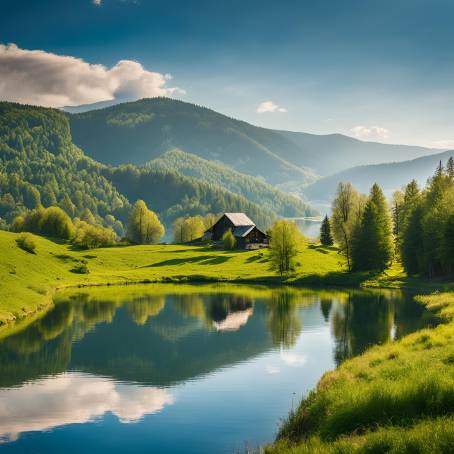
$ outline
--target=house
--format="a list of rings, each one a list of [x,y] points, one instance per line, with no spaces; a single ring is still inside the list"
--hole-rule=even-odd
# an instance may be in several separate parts
[[[225,232],[231,230],[236,239],[237,247],[243,249],[250,249],[264,247],[268,245],[268,238],[266,234],[260,230],[250,218],[245,213],[224,213],[212,227],[205,232],[205,236],[209,238],[214,242],[220,242]]]

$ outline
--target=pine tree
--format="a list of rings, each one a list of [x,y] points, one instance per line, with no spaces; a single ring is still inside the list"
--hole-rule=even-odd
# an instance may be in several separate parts
[[[321,225],[320,232],[320,241],[322,245],[327,246],[332,246],[333,244],[333,239],[331,233],[331,227],[329,219],[327,215],[326,215]]]
[[[446,274],[452,275],[454,272],[454,214],[451,214],[447,220],[445,225],[443,243],[444,267]]]
[[[389,264],[393,255],[393,249],[391,223],[389,208],[382,191],[378,185],[374,184],[362,215],[361,222],[356,227],[353,234],[352,245],[352,268],[356,271],[383,271]]]
[[[454,160],[452,156],[448,159],[447,166],[446,168],[448,176],[452,179],[454,179]]]
[[[406,272],[410,275],[417,274],[422,271],[422,258],[424,253],[423,244],[423,235],[422,220],[424,212],[422,203],[415,206],[409,215],[402,240],[401,251],[401,258]]]
[[[436,170],[435,175],[437,177],[444,175],[444,168],[441,160],[440,160]]]

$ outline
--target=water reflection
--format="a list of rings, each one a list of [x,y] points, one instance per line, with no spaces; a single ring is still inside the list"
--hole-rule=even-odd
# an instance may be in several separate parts
[[[130,289],[106,289],[63,295],[53,309],[22,331],[0,341],[0,438],[11,442],[22,432],[40,431],[75,423],[88,424],[110,412],[123,422],[137,422],[146,415],[172,410],[179,404],[174,390],[189,383],[203,383],[207,377],[218,376],[212,397],[207,397],[205,388],[199,391],[189,413],[213,407],[214,414],[234,413],[221,424],[240,424],[230,429],[256,433],[246,412],[244,417],[249,423],[240,429],[247,399],[254,403],[250,410],[257,421],[257,430],[272,434],[279,414],[268,406],[269,399],[288,404],[292,390],[301,392],[314,384],[323,372],[351,356],[362,353],[368,346],[388,341],[434,322],[433,316],[402,292],[343,291],[231,286],[180,286],[153,286]],[[200,424],[191,430],[200,435],[200,445],[214,439]],[[261,368],[242,374],[243,369],[264,357]],[[182,452],[190,445],[183,440],[174,452]],[[253,386],[245,393],[245,381],[253,378]],[[225,371],[231,371],[233,378],[223,382]],[[211,414],[205,421],[205,426],[213,423]],[[281,417],[289,410],[288,406],[282,406]],[[266,423],[258,421],[260,415],[267,418]],[[220,402],[210,404],[219,395]],[[279,382],[267,382],[275,377]]]

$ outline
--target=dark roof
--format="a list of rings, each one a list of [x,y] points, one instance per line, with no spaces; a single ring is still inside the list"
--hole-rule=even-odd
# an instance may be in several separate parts
[[[242,213],[224,213],[224,214],[232,223],[235,227],[244,226],[255,226],[255,224],[246,214]]]
[[[245,237],[249,233],[255,228],[255,225],[246,225],[244,226],[239,226],[234,228],[232,234],[236,237]]]

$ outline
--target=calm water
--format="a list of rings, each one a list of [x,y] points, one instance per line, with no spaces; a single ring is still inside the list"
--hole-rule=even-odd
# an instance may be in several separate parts
[[[113,289],[69,295],[56,304],[55,308],[23,331],[0,342],[0,451],[20,453],[83,452],[101,452],[198,453],[231,453],[272,440],[280,420],[316,383],[323,373],[348,357],[359,354],[370,345],[391,340],[434,322],[432,316],[408,296],[397,292],[320,291],[273,289],[227,286],[196,287],[184,286],[148,286],[123,290]]]

